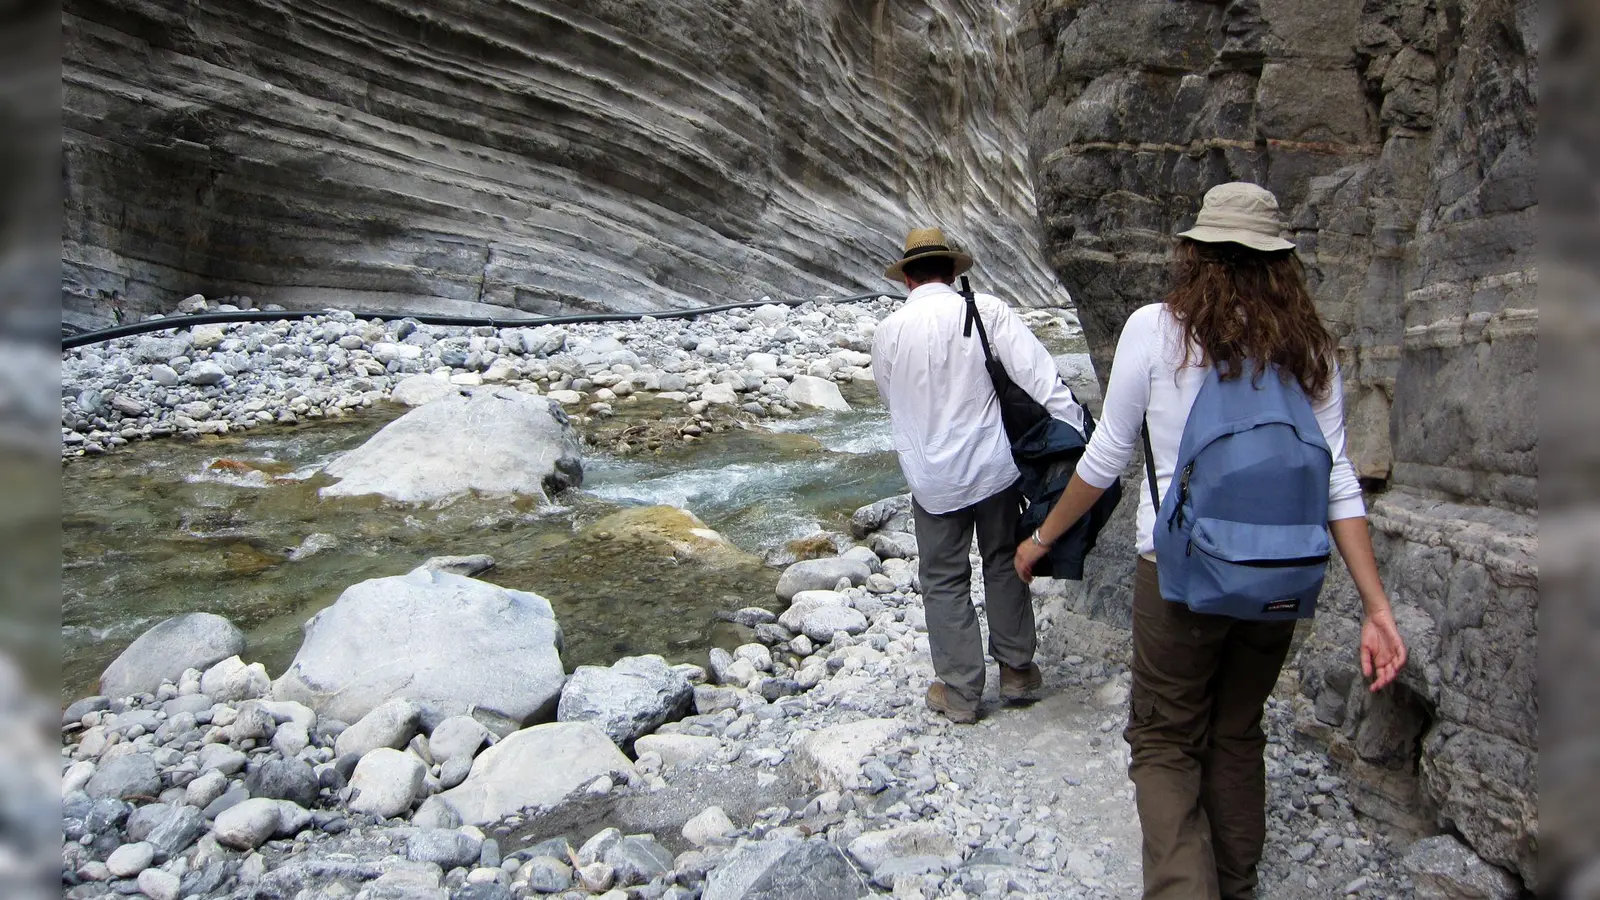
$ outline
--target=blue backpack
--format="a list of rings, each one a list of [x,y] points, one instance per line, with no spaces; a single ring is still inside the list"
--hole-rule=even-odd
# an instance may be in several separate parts
[[[1224,381],[1213,367],[1195,400],[1182,435],[1173,481],[1163,501],[1157,498],[1148,429],[1144,432],[1148,479],[1157,510],[1154,539],[1161,592],[1166,601],[1182,603],[1195,612],[1252,620],[1280,620],[1312,617],[1331,551],[1327,523],[1331,454],[1309,402],[1296,380],[1283,380],[1274,365],[1260,374],[1248,363],[1241,377]]]

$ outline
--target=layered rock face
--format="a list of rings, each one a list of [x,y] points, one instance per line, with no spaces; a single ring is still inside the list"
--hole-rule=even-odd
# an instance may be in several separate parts
[[[912,224],[938,223],[979,256],[978,278],[1031,305],[1067,302],[1038,252],[1014,22],[1007,11],[976,0],[909,2],[702,0],[479,3],[360,0],[332,5],[301,0],[70,0],[64,6],[64,302],[71,317],[166,310],[187,293],[241,294],[294,307],[478,313],[647,310],[746,300],[766,294],[808,296],[890,288],[879,273]]]
[[[1363,810],[1415,832],[1456,829],[1482,857],[1533,881],[1536,837],[1536,506],[1534,180],[1536,103],[1535,4],[1524,0],[1292,0],[1070,2],[1025,2],[1023,45],[1033,99],[1029,131],[1048,258],[1076,299],[1102,377],[1128,313],[1164,295],[1172,234],[1191,223],[1205,189],[1227,180],[1254,180],[1277,193],[1323,312],[1339,336],[1352,457],[1364,479],[1381,567],[1413,653],[1401,687],[1370,699],[1354,665],[1360,605],[1347,579],[1335,579],[1299,659],[1308,709],[1302,729],[1325,740],[1356,776]],[[1104,611],[1126,609],[1131,549],[1091,572],[1087,605]]]

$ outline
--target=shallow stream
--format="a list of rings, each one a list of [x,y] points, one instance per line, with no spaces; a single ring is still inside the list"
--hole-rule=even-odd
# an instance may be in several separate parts
[[[665,504],[689,510],[757,559],[762,551],[821,529],[840,530],[854,508],[905,489],[890,446],[886,415],[869,384],[846,391],[855,410],[773,421],[763,430],[732,430],[658,453],[624,457],[586,452],[584,485],[549,506],[472,496],[436,506],[399,505],[373,497],[320,499],[316,490],[330,481],[319,469],[337,454],[358,445],[405,409],[387,405],[349,420],[185,440],[140,443],[104,456],[74,461],[63,468],[63,699],[94,693],[99,672],[141,632],[169,615],[203,610],[226,616],[247,633],[246,661],[261,661],[276,678],[298,650],[302,623],[360,580],[404,573],[435,555],[488,553],[498,564],[481,578],[508,587],[533,591],[551,599],[566,635],[565,665],[608,664],[621,655],[660,652],[674,661],[701,661],[710,645],[736,640],[715,613],[752,605],[776,608],[776,571],[748,558],[737,564],[701,565],[613,544],[583,528],[622,507]],[[294,553],[312,534],[329,536],[336,545],[305,556]],[[619,414],[648,418],[665,412],[643,404]]]

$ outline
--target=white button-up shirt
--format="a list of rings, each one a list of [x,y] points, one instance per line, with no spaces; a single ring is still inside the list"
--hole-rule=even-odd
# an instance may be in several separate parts
[[[878,390],[890,414],[895,446],[904,475],[919,506],[933,514],[948,513],[979,502],[1012,485],[1018,478],[977,330],[964,337],[965,299],[949,285],[931,282],[914,289],[903,306],[876,327],[873,346],[873,371]],[[1060,377],[1052,357],[1017,314],[997,297],[979,293],[975,298],[993,351],[1014,382],[1058,418],[1083,431],[1083,412]]]

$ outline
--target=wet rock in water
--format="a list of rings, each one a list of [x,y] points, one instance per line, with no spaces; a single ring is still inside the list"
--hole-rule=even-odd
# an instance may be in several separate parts
[[[757,558],[740,549],[689,511],[670,506],[658,505],[624,509],[606,516],[583,528],[580,538],[605,542],[608,553],[639,554],[650,556],[667,556],[679,561],[691,561],[713,567],[748,567],[753,569],[760,565]]]
[[[350,781],[351,798],[348,805],[352,811],[368,813],[384,818],[396,817],[409,810],[423,784],[426,768],[421,760],[411,754],[388,748],[379,748],[363,756],[357,765]]]
[[[559,491],[582,484],[581,442],[564,413],[545,399],[505,388],[475,392],[469,399],[444,399],[420,406],[383,428],[360,447],[336,458],[323,471],[340,481],[319,490],[322,496],[380,495],[403,502],[424,503],[448,499],[470,491],[528,496],[544,500]]]
[[[478,755],[465,782],[436,796],[455,810],[466,824],[483,825],[528,808],[552,809],[571,794],[603,775],[625,776],[633,766],[604,732],[586,721],[543,724],[515,732]]]
[[[1510,874],[1484,861],[1453,836],[1440,835],[1418,841],[1404,854],[1403,865],[1414,881],[1418,900],[1511,900],[1521,895],[1520,884]]]
[[[661,656],[648,655],[620,659],[610,667],[580,666],[573,673],[563,689],[557,712],[558,722],[586,721],[599,727],[620,747],[627,751],[639,736],[647,734],[666,722],[682,718],[688,711],[694,696],[693,687],[685,677],[671,668]]]
[[[142,693],[154,693],[163,681],[178,682],[187,668],[194,668],[203,671],[214,664],[243,652],[245,648],[244,636],[233,624],[223,617],[208,613],[189,613],[170,618],[145,631],[106,668],[100,679],[100,692],[107,697],[127,697]]]
[[[496,564],[494,558],[487,554],[475,554],[471,555],[439,556],[430,558],[419,568],[427,570],[459,575],[466,577],[474,577],[493,568]]]
[[[836,557],[827,559],[804,560],[788,567],[780,577],[776,590],[778,597],[786,601],[803,591],[832,589],[842,579],[847,579],[851,586],[858,586],[864,583],[873,572],[867,565],[857,560]]]
[[[446,573],[414,571],[403,576],[372,579],[346,589],[338,601],[309,620],[303,644],[287,671],[272,687],[275,698],[305,703],[321,716],[354,722],[392,698],[410,699],[422,709],[424,725],[473,710],[478,717],[491,716],[514,727],[552,712],[565,678],[560,656],[561,632],[548,600],[536,595]]]
[[[786,391],[786,398],[803,406],[839,411],[849,411],[851,407],[843,397],[837,385],[830,380],[810,375],[796,375]]]
[[[752,844],[735,851],[710,874],[701,900],[855,900],[871,892],[867,883],[837,848],[821,839],[805,840],[769,840],[759,844]]]

